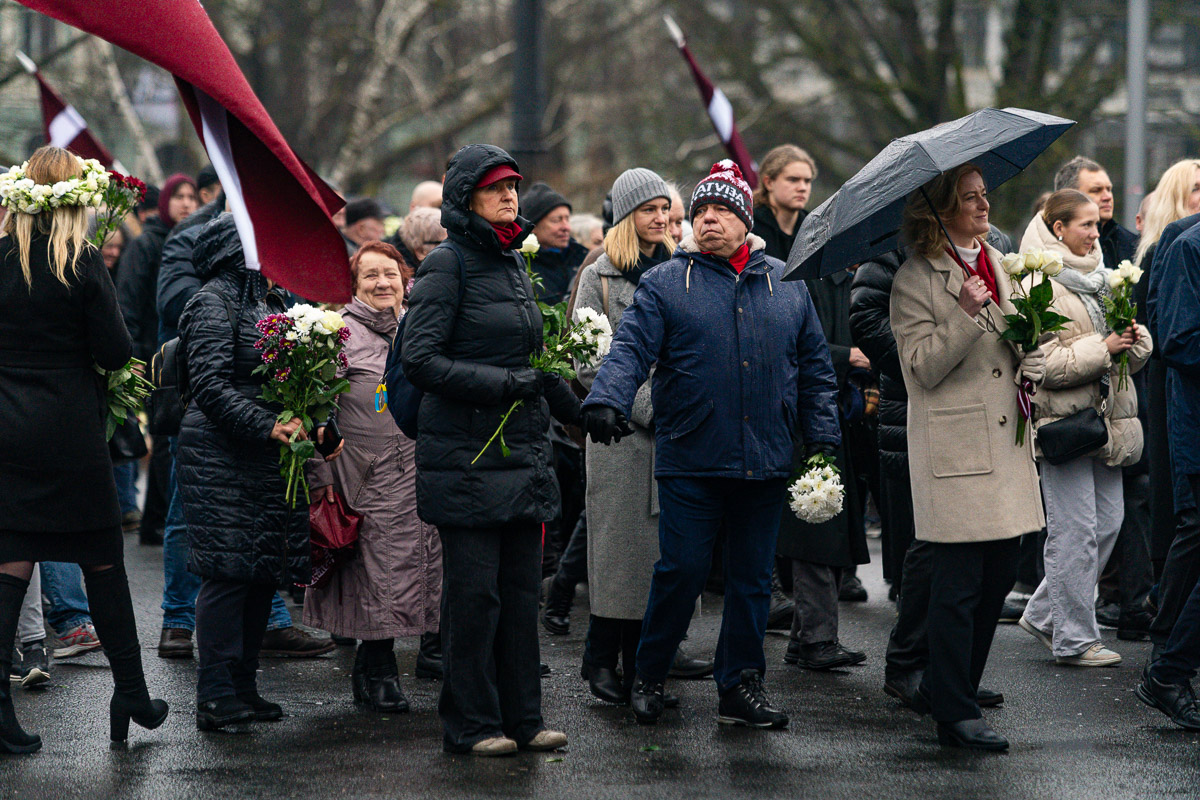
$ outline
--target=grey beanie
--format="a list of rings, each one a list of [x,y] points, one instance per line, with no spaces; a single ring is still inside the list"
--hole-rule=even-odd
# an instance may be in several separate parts
[[[667,184],[657,173],[645,168],[632,168],[622,173],[614,182],[611,193],[614,226],[645,202],[660,197],[671,199],[671,193]]]

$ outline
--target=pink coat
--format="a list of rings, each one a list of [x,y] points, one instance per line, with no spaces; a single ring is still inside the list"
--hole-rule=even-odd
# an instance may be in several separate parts
[[[317,468],[309,481],[314,486],[332,483],[351,508],[363,516],[356,557],[339,568],[325,588],[307,591],[302,622],[335,635],[368,640],[410,636],[438,630],[442,567],[440,540],[436,529],[417,518],[415,479],[415,444],[398,430],[389,412],[375,412],[375,394],[398,321],[389,311],[378,312],[356,298],[341,313],[352,333],[344,349],[350,367],[338,373],[350,381],[351,390],[341,397],[338,424],[346,442],[340,457]]]

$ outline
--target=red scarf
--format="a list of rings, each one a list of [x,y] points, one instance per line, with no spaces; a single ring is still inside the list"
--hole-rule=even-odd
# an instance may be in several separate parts
[[[973,268],[964,262],[953,247],[946,247],[947,251],[955,261],[965,268],[969,276],[976,275],[983,280],[994,302],[999,302],[999,294],[994,269],[987,254],[986,249],[981,242],[977,265]]]
[[[727,260],[739,275],[747,265],[749,260],[750,254],[749,248],[747,243],[743,243]],[[709,252],[705,252],[704,255],[715,255]]]
[[[513,242],[520,234],[522,230],[520,226],[515,221],[508,223],[490,223],[494,230],[500,242],[502,250],[508,250]]]

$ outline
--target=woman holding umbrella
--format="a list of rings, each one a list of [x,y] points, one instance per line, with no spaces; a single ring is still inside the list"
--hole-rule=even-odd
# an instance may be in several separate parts
[[[1044,524],[1036,470],[1029,446],[1015,446],[1014,430],[1019,413],[1015,383],[1024,375],[1037,383],[1044,375],[1044,356],[1037,350],[1022,358],[997,335],[1005,326],[1003,314],[1011,312],[1009,279],[999,268],[1001,254],[982,241],[988,232],[989,203],[981,169],[969,162],[940,174],[911,195],[904,212],[903,234],[911,254],[895,276],[889,310],[909,399],[908,434],[916,538],[933,542],[931,593],[928,621],[930,660],[913,708],[932,711],[942,746],[1004,751],[1009,743],[983,720],[976,697],[1002,603],[1015,578],[1019,535],[1039,530]]]

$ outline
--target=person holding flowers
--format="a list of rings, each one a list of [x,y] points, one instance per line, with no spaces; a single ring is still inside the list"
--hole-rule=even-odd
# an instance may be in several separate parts
[[[1044,355],[1037,349],[1023,356],[999,335],[1008,327],[1004,315],[1015,312],[1009,276],[1000,268],[1001,254],[986,243],[990,206],[980,167],[968,163],[942,173],[910,196],[905,208],[902,234],[910,255],[895,275],[890,302],[890,318],[908,398],[908,447],[916,539],[931,543],[927,637],[930,658],[910,706],[919,713],[932,712],[942,746],[1004,751],[1009,742],[982,719],[978,690],[1003,602],[1016,577],[1019,537],[1044,525],[1036,468],[1028,443],[1017,445],[1013,432],[1019,415],[1017,383],[1026,377],[1036,385],[1044,368]]]
[[[176,478],[190,545],[188,568],[202,579],[196,602],[196,636],[198,648],[197,728],[208,731],[241,722],[281,719],[282,707],[261,698],[256,687],[258,656],[276,588],[310,582],[308,508],[296,508],[285,499],[286,487],[281,471],[280,447],[310,439],[299,414],[280,420],[280,406],[263,401],[264,382],[279,377],[255,372],[264,361],[255,345],[262,335],[256,324],[270,315],[287,312],[288,296],[271,285],[260,272],[248,270],[232,214],[223,214],[200,229],[193,252],[194,268],[204,284],[186,304],[178,325],[186,354],[191,398],[183,418],[177,445]]]
[[[89,208],[99,204],[108,175],[96,161],[85,161],[59,147],[42,147],[25,164],[0,177],[0,203],[7,211],[0,246],[0,399],[0,593],[0,752],[31,753],[41,748],[41,737],[25,732],[14,715],[9,683],[15,628],[35,561],[72,562],[82,565],[93,624],[111,665],[115,690],[109,705],[112,739],[126,740],[130,719],[147,728],[157,728],[169,713],[165,702],[151,699],[145,682],[138,636],[123,559],[121,514],[105,432],[107,410],[104,381],[95,370],[124,371],[133,348],[118,306],[115,290],[98,249],[86,241]]]
[[[1053,285],[1052,307],[1068,320],[1042,346],[1046,354],[1046,376],[1034,400],[1034,424],[1038,430],[1090,408],[1101,414],[1108,441],[1098,449],[1059,464],[1042,458],[1041,480],[1047,515],[1047,539],[1044,553],[1045,577],[1029,601],[1019,625],[1050,650],[1058,663],[1084,667],[1108,666],[1120,663],[1122,657],[1102,644],[1096,619],[1094,598],[1097,580],[1111,554],[1124,517],[1123,467],[1139,461],[1143,446],[1143,432],[1137,416],[1137,395],[1132,383],[1121,379],[1125,362],[1132,373],[1140,370],[1153,350],[1148,330],[1137,325],[1129,306],[1126,282],[1136,277],[1131,264],[1122,271],[1105,268],[1101,256],[1098,206],[1086,195],[1070,188],[1052,193],[1041,213],[1032,218],[1021,241],[1022,252],[1045,251],[1062,260],[1065,267],[1049,277]]]
[[[579,402],[560,375],[532,367],[531,359],[545,356],[542,315],[519,250],[533,226],[518,215],[517,186],[521,178],[515,161],[499,147],[474,143],[459,150],[447,165],[441,213],[449,238],[425,257],[412,289],[400,348],[405,377],[423,393],[418,418],[416,497],[420,519],[439,528],[443,555],[442,634],[444,679],[439,706],[446,752],[501,756],[520,749],[551,750],[567,745],[567,735],[547,729],[542,718],[537,613],[541,571],[542,524],[558,515],[560,501],[548,433],[551,413],[564,424],[579,421]]]

